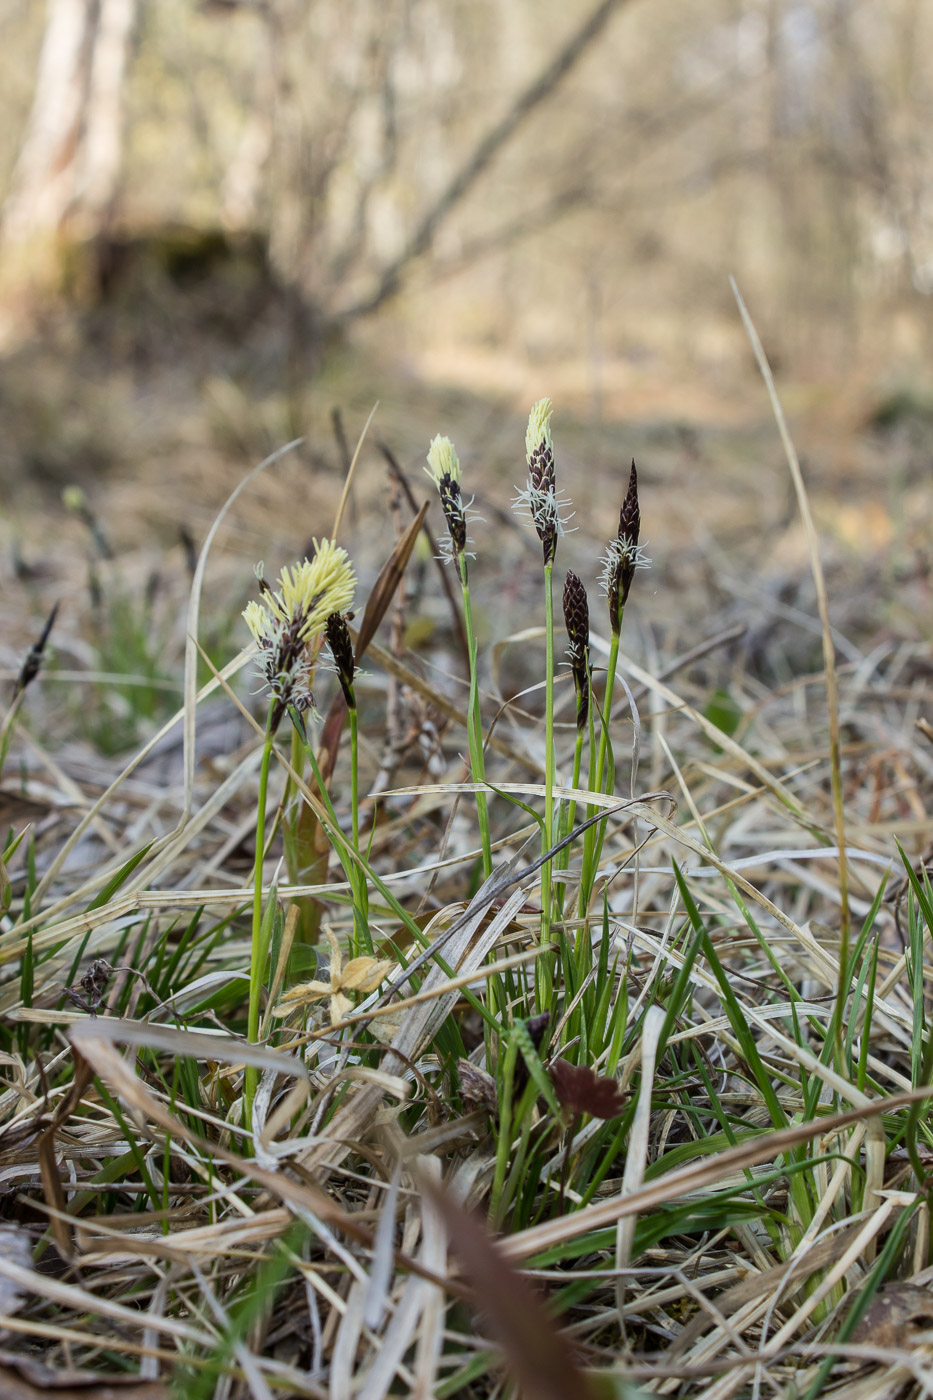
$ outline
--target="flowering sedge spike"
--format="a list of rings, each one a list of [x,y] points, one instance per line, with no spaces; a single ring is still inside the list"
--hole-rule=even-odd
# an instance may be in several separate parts
[[[451,439],[438,435],[431,441],[425,471],[437,485],[448,530],[448,539],[442,542],[440,558],[457,565],[462,593],[464,624],[468,650],[470,686],[468,736],[471,775],[474,782],[481,785],[485,780],[477,659],[477,645],[472,616],[467,565],[469,539],[467,533],[469,503],[463,503],[461,491],[461,467]],[[488,878],[492,870],[491,844],[486,793],[480,789],[475,796],[482,844],[484,877]]]
[[[442,545],[443,556],[447,562],[458,560],[465,554],[467,545],[467,516],[461,493],[462,474],[458,458],[452,442],[447,436],[436,435],[430,444],[425,471],[437,485],[450,539]]]
[[[14,687],[14,699],[24,692],[37,676],[41,666],[44,651],[56,619],[60,604],[56,601],[38,639],[30,649],[22,666]]]
[[[611,541],[604,559],[602,586],[608,602],[610,624],[613,635],[618,635],[621,625],[621,616],[637,569],[649,567],[651,562],[644,554],[643,546],[639,545],[640,519],[636,466],[633,459],[627,492],[621,510],[617,538]]]
[[[348,707],[351,711],[357,707],[352,687],[355,673],[355,664],[352,643],[346,619],[342,613],[334,612],[329,615],[326,621],[325,630],[334,665]]]
[[[568,571],[563,589],[563,612],[569,643],[568,653],[577,698],[577,728],[582,731],[586,725],[589,709],[589,676],[590,660],[588,603],[584,584],[573,571]]]
[[[259,671],[275,702],[272,725],[273,731],[290,705],[302,712],[314,705],[310,685],[314,659],[309,644],[324,628],[329,614],[346,611],[351,606],[356,581],[352,565],[346,552],[332,541],[324,540],[319,544],[314,540],[315,557],[281,571],[278,589],[273,589],[259,577],[261,601],[252,600],[244,610],[243,616],[259,649]]]
[[[556,554],[557,542],[571,516],[564,517],[561,513],[568,503],[557,491],[553,446],[550,424],[552,405],[550,398],[541,398],[530,411],[526,433],[526,459],[529,473],[526,487],[518,492],[513,505],[529,517],[542,543],[544,566],[553,564]]]

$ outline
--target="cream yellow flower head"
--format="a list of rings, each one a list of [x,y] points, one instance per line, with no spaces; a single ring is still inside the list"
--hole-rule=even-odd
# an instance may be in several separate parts
[[[281,570],[278,590],[274,593],[264,590],[265,605],[283,621],[298,626],[301,638],[306,639],[322,631],[327,617],[332,611],[346,612],[352,605],[356,579],[347,552],[330,540],[314,541],[315,557]]]
[[[309,649],[310,640],[323,631],[329,614],[346,612],[352,605],[356,579],[347,552],[330,540],[316,541],[314,558],[282,569],[275,591],[260,578],[261,599],[250,602],[244,610],[243,617],[259,649],[259,670],[276,702],[275,727],[288,705],[294,705],[300,712],[314,704],[310,686],[314,658]]]
[[[519,490],[513,502],[513,507],[531,521],[542,543],[544,565],[553,565],[558,540],[572,515],[564,513],[571,502],[557,490],[553,442],[550,424],[552,409],[551,399],[545,397],[535,403],[529,415],[525,440],[528,477],[525,487]]]
[[[437,486],[448,532],[449,539],[441,542],[441,557],[447,562],[457,562],[459,567],[465,571],[465,559],[472,556],[466,548],[471,541],[467,538],[468,511],[472,501],[464,503],[461,492],[462,473],[458,457],[452,442],[447,436],[437,435],[430,444],[425,471]]]
[[[543,448],[550,454],[554,453],[550,424],[552,413],[552,401],[548,396],[535,402],[530,412],[526,432],[526,459],[530,467],[536,454]]]
[[[66,510],[73,513],[80,513],[86,509],[87,505],[86,493],[80,486],[72,484],[65,487],[62,492],[62,502]]]
[[[462,475],[458,457],[450,438],[438,434],[431,442],[427,456],[427,465],[424,469],[440,489],[445,478],[460,484]]]
[[[261,645],[265,636],[269,623],[269,614],[260,602],[252,599],[247,605],[242,614],[255,641]]]

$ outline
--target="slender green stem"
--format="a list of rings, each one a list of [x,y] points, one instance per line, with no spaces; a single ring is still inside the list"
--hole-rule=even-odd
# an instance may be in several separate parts
[[[0,775],[3,772],[13,731],[14,722],[22,704],[25,691],[21,689],[15,697],[0,726]]]
[[[360,838],[358,788],[358,714],[354,705],[348,712],[350,740],[351,782],[351,813],[353,845],[358,853],[360,849]]]
[[[592,700],[592,677],[589,671],[587,676],[590,699],[588,709],[587,731],[589,743],[589,763],[588,784],[591,791],[595,782],[596,752],[594,714],[594,706]],[[579,789],[582,763],[582,753],[584,734],[582,730],[578,732],[575,746],[572,785],[575,789]],[[577,805],[575,801],[568,802],[566,819],[561,823],[561,837],[568,835],[573,828],[576,819]],[[565,868],[569,865],[570,847],[568,846],[558,857],[561,868]],[[586,923],[582,920],[576,944],[578,950],[582,938],[588,936]],[[556,903],[563,908],[564,889],[562,885],[557,892]],[[581,905],[583,902],[583,877],[585,873],[585,858],[581,872]],[[584,835],[584,845],[589,834],[590,827]]]
[[[500,1204],[510,1153],[512,1133],[514,1079],[518,1052],[518,1044],[514,1036],[510,1036],[506,1045],[504,1066],[499,1082],[499,1123],[497,1139],[496,1164],[490,1198],[489,1221],[494,1229],[501,1225]]]
[[[263,872],[265,845],[265,820],[269,772],[274,742],[272,727],[272,708],[271,706],[266,728],[260,771],[254,865],[254,884],[247,1039],[254,1044],[259,1039],[260,1003],[266,957],[262,927],[263,901]],[[258,1083],[258,1071],[253,1067],[246,1067],[244,1093],[245,1097],[243,1126],[248,1128],[251,1121],[253,1101]]]
[[[620,643],[620,631],[612,634],[607,669],[598,752],[595,767],[595,792],[600,793],[613,790],[615,776],[608,773],[609,729]],[[578,913],[583,918],[591,896],[605,827],[604,823],[598,823],[588,829],[584,837],[584,849]],[[596,808],[591,805],[587,810],[587,817],[595,816]],[[622,617],[620,610],[620,630]]]
[[[301,883],[302,875],[298,845],[299,836],[298,827],[300,803],[297,798],[297,791],[291,776],[287,776],[282,801],[283,823],[283,835],[287,868],[290,880],[294,883]],[[304,753],[299,739],[293,729],[290,744],[290,767],[300,776],[304,776]]]
[[[485,782],[485,770],[478,683],[477,644],[473,623],[467,572],[467,562],[464,554],[460,554],[458,558],[464,610],[464,620],[469,652],[470,676],[469,708],[467,729],[472,781],[478,784]],[[491,839],[487,797],[484,791],[476,792],[476,807],[481,839],[484,879],[489,877],[492,871]]]
[[[584,740],[584,729],[577,732],[575,743],[571,784],[574,789],[579,789],[582,764],[582,755]],[[573,827],[576,813],[576,801],[570,800],[563,811],[559,827],[559,833],[561,838],[569,834]],[[567,846],[558,854],[557,863],[559,869],[566,869],[569,864],[571,847]]]
[[[607,757],[609,738],[609,727],[620,644],[620,631],[612,634],[607,670],[603,709],[603,722],[601,728],[596,772],[597,782],[597,791],[601,793],[605,790],[603,786],[606,777]],[[620,629],[623,615],[620,611]]]
[[[478,650],[472,614],[466,554],[461,553],[457,558],[462,594],[465,630],[468,646],[470,681],[467,730],[472,780],[476,783],[485,782],[485,765],[478,681]],[[487,795],[484,791],[476,792],[476,809],[481,841],[484,879],[488,879],[492,872],[491,834],[489,820]],[[496,977],[488,984],[490,1007],[503,1015],[508,1001],[500,977]],[[487,1023],[485,1030],[488,1054],[490,1029]]]
[[[556,908],[563,911],[566,887],[566,882],[559,877],[569,867],[570,853],[569,844],[555,857],[556,871],[556,880],[553,893],[553,901]],[[558,824],[558,838],[562,839],[569,834],[572,828],[576,809],[576,802],[570,801],[561,806]],[[579,786],[584,734],[582,730],[578,730],[574,750],[572,785],[575,789]],[[572,985],[572,974],[566,963],[570,955],[567,936],[561,931],[560,940],[561,956],[565,961],[563,972],[565,985]]]
[[[554,624],[552,579],[553,565],[549,563],[544,566],[546,618],[546,675],[545,792],[543,838],[543,851],[548,851],[553,843],[553,792],[555,773],[554,748]],[[547,943],[550,939],[552,876],[552,861],[546,861],[541,869],[541,943]],[[550,989],[547,985],[538,989],[541,1009],[547,1009],[550,1002]]]
[[[283,837],[286,867],[290,880],[296,884],[306,883],[315,879],[318,854],[315,849],[315,833],[313,823],[309,823],[293,779],[288,777],[286,783],[282,804],[283,820]],[[310,899],[301,896],[297,901],[300,911],[296,942],[310,946],[316,942],[319,932],[320,906]],[[291,768],[302,779],[305,771],[304,750],[293,731],[291,739]]]
[[[373,955],[373,946],[368,920],[368,891],[365,871],[353,862],[344,865],[354,892],[353,902],[355,947],[354,956],[363,953]],[[354,703],[348,710],[350,742],[351,782],[351,814],[353,847],[357,855],[361,856],[360,843],[358,765],[358,713]]]
[[[594,765],[596,753],[594,719],[594,707],[592,697],[592,674],[587,667],[587,691],[588,697],[586,733],[589,743],[588,783],[592,786],[594,779]],[[577,735],[575,747],[572,786],[579,790],[582,764],[582,752],[584,737],[584,729],[579,729]],[[572,800],[568,805],[568,812],[563,834],[568,834],[573,828],[576,818],[577,803]],[[565,863],[569,864],[570,851],[568,846],[565,857]]]
[[[562,839],[568,835],[572,829],[576,810],[576,802],[570,801],[562,808],[558,831],[559,838]],[[575,789],[579,787],[584,737],[584,730],[578,730],[575,743],[573,766],[572,785]],[[568,869],[570,858],[570,846],[568,845],[556,856],[556,865],[559,873]],[[565,887],[564,883],[558,883],[555,887],[555,904],[562,908]]]
[[[356,852],[340,826],[332,802],[322,778],[312,746],[306,743],[305,751],[326,816],[321,823],[330,840],[355,894],[357,888],[352,871],[359,871],[359,878],[369,882],[385,902],[396,918],[407,930],[414,944],[424,951],[430,944],[419,924],[366,860],[362,853]],[[462,995],[487,1024],[493,1019],[480,1000],[469,989],[464,989]],[[433,954],[433,961],[450,978],[456,974],[439,951]],[[293,724],[300,732],[301,722],[297,712],[290,708],[289,715]]]

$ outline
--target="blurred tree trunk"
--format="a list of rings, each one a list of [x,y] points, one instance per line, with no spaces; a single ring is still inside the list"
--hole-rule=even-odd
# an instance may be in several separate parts
[[[78,197],[81,214],[91,225],[95,233],[100,222],[107,219],[114,204],[120,173],[122,142],[123,85],[128,61],[137,0],[99,0],[97,23],[94,33],[85,113],[83,161]]]
[[[221,184],[221,219],[224,226],[234,232],[251,231],[256,227],[259,205],[268,166],[274,151],[277,116],[280,108],[284,77],[283,73],[286,42],[281,16],[272,4],[259,9],[254,47],[256,67],[248,116],[232,159],[227,168]]]
[[[2,214],[2,242],[8,245],[49,244],[65,229],[81,238],[96,234],[110,217],[120,172],[123,85],[137,0],[48,0],[46,26],[39,61],[35,93],[24,139]]]

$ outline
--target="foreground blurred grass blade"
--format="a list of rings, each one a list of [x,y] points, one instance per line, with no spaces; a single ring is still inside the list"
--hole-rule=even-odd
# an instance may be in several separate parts
[[[502,1344],[509,1367],[522,1393],[531,1400],[597,1400],[598,1392],[586,1374],[578,1368],[569,1346],[543,1310],[527,1284],[499,1252],[484,1226],[425,1176],[422,1182],[443,1220],[453,1248],[479,1299],[484,1320]]]

